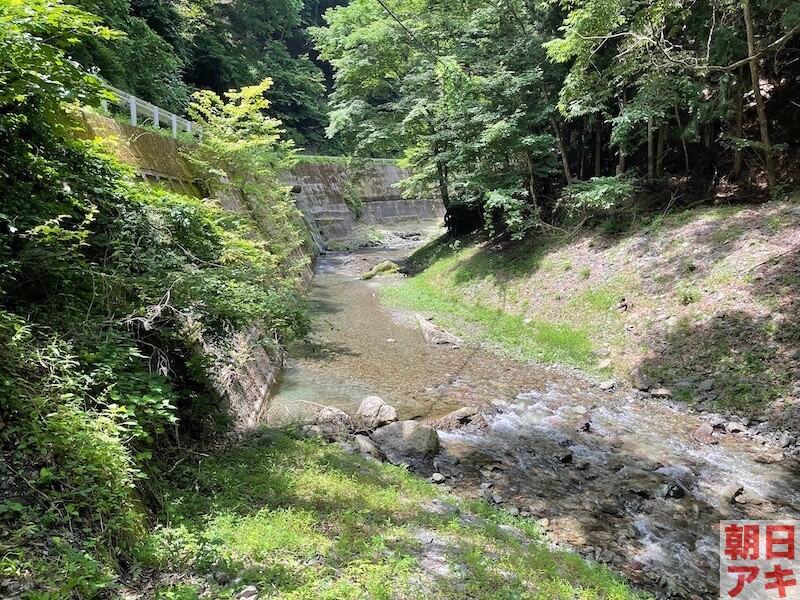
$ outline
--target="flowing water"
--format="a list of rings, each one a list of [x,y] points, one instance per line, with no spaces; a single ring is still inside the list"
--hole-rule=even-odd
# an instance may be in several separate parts
[[[312,340],[294,351],[270,404],[269,420],[274,424],[307,418],[327,404],[354,412],[363,396],[376,394],[397,408],[401,418],[419,418],[430,421],[463,406],[479,407],[488,427],[440,432],[442,450],[434,463],[455,489],[467,495],[488,497],[540,520],[554,542],[606,563],[636,582],[663,597],[718,598],[719,521],[725,519],[800,519],[800,466],[744,435],[715,434],[715,444],[699,443],[692,434],[703,423],[702,414],[632,392],[603,392],[584,376],[502,358],[481,349],[426,345],[413,317],[383,308],[378,301],[379,288],[398,275],[362,282],[357,276],[384,259],[402,259],[409,251],[408,247],[323,256],[319,261],[311,293],[317,312]],[[738,485],[746,490],[735,503],[732,499]]]

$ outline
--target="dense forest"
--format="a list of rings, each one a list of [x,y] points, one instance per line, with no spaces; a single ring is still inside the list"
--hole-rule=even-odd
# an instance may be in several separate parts
[[[740,196],[785,190],[796,174],[796,163],[789,158],[798,141],[797,106],[799,5],[788,0],[757,2],[633,2],[584,0],[544,3],[516,0],[497,2],[395,2],[378,11],[373,0],[354,1],[326,13],[327,26],[311,30],[325,59],[336,69],[328,134],[343,137],[351,151],[402,156],[415,170],[415,180],[438,190],[449,209],[452,227],[509,230],[518,236],[544,223],[555,224],[577,214],[612,213],[634,194],[633,181],[656,182],[672,178],[691,179],[726,196],[741,188]]]
[[[73,4],[90,13],[101,16],[105,25],[124,34],[110,39],[90,37],[71,49],[70,55],[87,69],[96,72],[113,85],[170,110],[185,112],[192,92],[197,89],[207,89],[220,93],[271,78],[274,83],[268,94],[272,107],[272,114],[281,119],[290,135],[301,145],[330,152],[336,149],[324,136],[324,128],[327,122],[325,96],[328,85],[324,64],[315,60],[317,53],[305,28],[321,23],[321,16],[328,7],[337,3],[329,0],[283,0],[275,2],[244,1],[236,2],[145,0],[75,0]]]
[[[596,213],[610,213],[635,196],[634,181],[649,183],[661,203],[683,194],[675,185],[696,189],[710,186],[723,196],[757,197],[766,191],[780,194],[795,176],[796,164],[788,158],[796,139],[797,41],[800,9],[790,0],[739,3],[710,0],[687,5],[678,1],[651,3],[595,2],[536,3],[519,0],[488,6],[481,2],[363,2],[307,1],[209,3],[168,1],[96,3],[81,0],[75,3],[125,35],[107,40],[87,39],[70,52],[80,63],[120,87],[167,108],[184,110],[193,89],[209,89],[219,93],[270,78],[272,111],[299,146],[320,153],[402,158],[416,172],[408,188],[421,184],[446,201],[452,228],[509,231],[518,238],[530,229]]]
[[[281,121],[265,117],[270,80],[221,97],[210,90],[196,93],[194,115],[204,126],[203,140],[192,144],[185,157],[212,192],[220,183],[220,165],[226,165],[229,181],[245,193],[246,209],[234,214],[213,202],[136,182],[132,170],[119,162],[107,140],[82,141],[76,133],[85,125],[78,107],[100,107],[101,82],[67,56],[90,49],[120,58],[114,44],[134,44],[129,51],[146,59],[147,49],[103,24],[104,20],[75,6],[43,0],[0,3],[0,349],[0,464],[3,492],[0,503],[2,579],[29,579],[26,596],[41,598],[92,598],[108,586],[142,549],[140,541],[146,522],[145,504],[153,506],[158,487],[158,462],[175,450],[183,437],[196,441],[215,436],[230,425],[213,384],[236,350],[237,332],[259,323],[267,333],[262,345],[275,354],[278,345],[307,331],[308,323],[298,284],[308,260],[299,250],[307,240],[299,214],[278,176],[291,164],[290,142],[281,138]],[[174,72],[151,73],[154,79],[167,82]]]
[[[214,378],[241,359],[237,345],[254,326],[266,334],[258,342],[278,363],[285,345],[308,335],[311,321],[303,290],[313,244],[282,177],[297,161],[296,152],[395,159],[414,174],[401,184],[407,195],[442,198],[449,234],[475,233],[505,242],[526,241],[601,221],[623,228],[633,214],[706,204],[782,199],[795,189],[800,171],[800,4],[794,0],[718,0],[634,2],[619,0],[349,0],[0,0],[0,576],[0,592],[32,598],[113,598],[121,582],[183,566],[195,573],[213,573],[230,558],[205,554],[216,538],[193,538],[183,530],[148,538],[154,514],[168,510],[172,472],[181,473],[187,494],[236,486],[230,475],[202,474],[200,464],[231,427]],[[100,109],[103,81],[200,122],[203,135],[179,146],[207,199],[145,185],[100,140],[82,140],[80,114]],[[280,478],[291,472],[318,505],[331,495],[317,479],[345,498],[352,481],[325,471],[342,460],[308,443],[319,463],[300,475],[290,441],[278,439],[281,475],[252,493],[270,495],[280,510],[300,501]],[[405,470],[373,474],[391,490],[373,490],[376,507],[390,493],[430,500]],[[622,598],[635,597],[606,572],[570,563],[576,590],[594,577]],[[275,522],[295,518],[309,545],[293,567],[315,563],[316,542],[302,512],[286,509]],[[228,211],[214,198],[232,186],[242,195],[242,211]],[[370,570],[359,555],[358,575],[325,565],[319,569],[348,581]],[[377,588],[408,565],[402,560],[368,581]],[[349,528],[364,510],[347,506],[340,517]],[[492,533],[501,518],[485,509]],[[235,499],[233,513],[251,499]],[[376,541],[373,554],[386,554]]]

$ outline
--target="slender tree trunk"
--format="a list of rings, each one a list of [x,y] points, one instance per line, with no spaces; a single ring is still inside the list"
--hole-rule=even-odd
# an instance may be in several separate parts
[[[554,136],[561,156],[564,175],[566,182],[568,185],[574,182],[569,163],[569,156],[563,140],[560,128],[557,120],[555,116],[551,114],[550,121]]]
[[[647,171],[647,180],[650,184],[655,180],[655,151],[654,128],[654,119],[652,115],[648,117],[647,128],[647,150],[648,154]]]
[[[587,122],[585,116],[581,122],[579,153],[579,179],[584,181],[585,177],[586,144],[586,136]]]
[[[743,128],[744,118],[744,94],[746,88],[744,66],[739,67],[739,75],[736,89],[737,96],[735,122],[734,135],[738,140],[742,140],[744,136]],[[733,181],[738,180],[741,176],[743,165],[743,153],[741,147],[737,144],[734,154],[734,162],[732,176]]]
[[[594,177],[601,177],[602,173],[602,123],[599,118],[596,126],[595,139],[594,162]]]
[[[683,150],[685,162],[685,171],[688,173],[690,170],[690,161],[689,156],[688,149],[684,135],[683,128],[680,117],[679,111],[677,105],[675,105],[675,114],[676,118]]]
[[[616,174],[619,175],[623,174],[626,170],[626,159],[624,150],[624,146],[620,143],[619,152],[619,159]],[[623,90],[621,95],[619,101],[620,114],[622,114],[625,108],[627,100],[625,91]]]
[[[665,147],[667,131],[668,127],[665,121],[659,128],[657,145],[656,162],[656,176],[661,177],[663,173],[663,165],[665,153]]]
[[[525,150],[524,156],[529,172],[529,190],[530,200],[534,208],[538,208],[538,204],[535,189],[534,164],[531,156],[529,152]]]
[[[450,204],[448,185],[447,168],[440,156],[442,150],[438,141],[435,141],[433,149],[437,173],[437,181],[442,202],[446,210],[449,208]],[[435,131],[433,125],[430,126],[431,135],[434,135]]]
[[[750,4],[750,0],[743,0],[744,17],[747,34],[747,42],[751,77],[757,111],[762,143],[764,147],[765,164],[769,188],[774,188],[776,184],[776,177],[772,147],[769,136],[768,123],[764,104],[760,89],[760,77],[758,59],[755,44],[755,36]]]
[[[567,148],[564,142],[559,124],[555,114],[551,114],[549,119],[553,132],[561,157],[565,180],[568,185],[572,183],[573,179],[569,163],[569,157]],[[540,91],[547,104],[550,105],[549,94],[544,84],[540,81]]]
[[[446,167],[438,157],[436,160],[437,176],[440,194],[443,204],[447,210],[450,204],[448,188],[447,173]]]

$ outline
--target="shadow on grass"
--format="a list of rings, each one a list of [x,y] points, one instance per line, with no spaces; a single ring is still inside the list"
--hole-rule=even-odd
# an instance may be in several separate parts
[[[419,597],[462,598],[473,592],[489,597],[530,589],[555,590],[551,597],[573,598],[576,589],[604,589],[622,584],[609,572],[586,564],[576,557],[553,552],[542,545],[528,545],[536,536],[532,522],[508,517],[482,503],[470,503],[481,517],[461,518],[456,510],[439,510],[433,499],[438,493],[399,468],[374,464],[343,453],[336,445],[298,439],[282,431],[266,431],[250,439],[245,444],[176,471],[168,497],[169,513],[161,517],[168,527],[159,533],[162,555],[160,567],[204,573],[221,569],[239,574],[238,588],[251,583],[274,594],[298,592],[323,594],[315,597]],[[513,521],[520,529],[510,531],[497,526],[498,518]],[[451,569],[454,563],[464,564],[468,570],[465,578]]]
[[[241,572],[242,580],[285,593],[314,583],[315,578],[335,580],[339,571],[364,562],[392,570],[394,562],[418,554],[418,542],[407,536],[393,534],[401,527],[444,527],[456,516],[438,515],[407,501],[407,496],[427,498],[420,480],[396,469],[354,459],[334,446],[296,438],[291,431],[265,431],[247,441],[241,447],[229,449],[190,466],[182,466],[170,475],[170,490],[165,494],[167,510],[159,519],[167,525],[151,543],[149,562],[160,568],[209,572],[218,567]]]
[[[788,398],[800,377],[800,249],[796,247],[742,275],[749,281],[748,291],[765,306],[760,309],[720,311],[714,315],[692,320],[686,317],[664,332],[652,332],[648,343],[652,354],[640,364],[643,370],[674,389],[680,399],[696,401],[746,415],[768,418],[781,428],[800,429],[800,406],[792,407],[790,402],[773,404],[777,399]],[[713,390],[700,389],[708,386],[708,379],[713,383]]]
[[[766,237],[772,233],[769,217],[748,206],[720,206],[679,211],[665,215],[659,212],[647,215],[623,230],[612,234],[608,233],[603,223],[583,229],[576,236],[559,234],[533,234],[521,241],[486,242],[477,252],[460,262],[452,282],[459,285],[488,278],[501,289],[517,280],[535,275],[539,270],[546,255],[576,242],[587,241],[597,253],[619,246],[631,238],[641,238],[629,251],[637,257],[649,256],[655,259],[648,267],[654,280],[663,282],[703,274],[707,265],[713,265],[732,252],[748,231],[759,229]],[[431,243],[419,252],[420,256],[411,258],[417,273],[436,261],[455,255],[450,238],[442,238]],[[684,232],[683,242],[692,253],[676,251],[663,258],[664,250],[669,248],[675,231],[698,222]],[[800,218],[786,210],[780,217],[785,221],[783,225],[796,225]],[[473,236],[462,241],[463,246],[479,243],[480,239]]]

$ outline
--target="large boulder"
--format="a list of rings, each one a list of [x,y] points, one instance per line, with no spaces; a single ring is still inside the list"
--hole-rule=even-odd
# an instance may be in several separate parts
[[[380,398],[376,396],[368,396],[362,400],[356,415],[366,429],[374,429],[397,421],[397,410],[393,407],[387,404]]]
[[[479,412],[477,407],[467,406],[456,410],[440,418],[432,424],[437,430],[450,431],[457,429],[479,430],[488,426],[484,418]]]
[[[370,456],[378,460],[383,460],[383,455],[377,444],[371,439],[365,435],[355,435],[352,439],[352,444],[361,455]]]
[[[637,389],[643,391],[648,391],[654,384],[650,377],[644,373],[644,372],[640,367],[636,367],[631,371],[630,376],[632,386]]]
[[[408,463],[414,466],[429,462],[439,451],[439,440],[438,435],[432,427],[412,420],[395,422],[375,430],[372,434],[372,438],[379,446],[390,462],[394,464]]]
[[[396,263],[386,260],[376,265],[369,271],[360,276],[362,280],[367,280],[381,274],[388,274],[397,272],[400,268]]]

